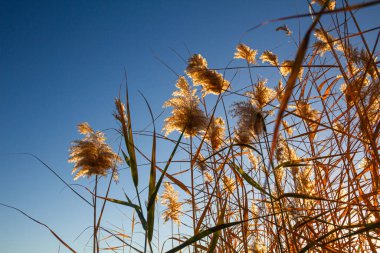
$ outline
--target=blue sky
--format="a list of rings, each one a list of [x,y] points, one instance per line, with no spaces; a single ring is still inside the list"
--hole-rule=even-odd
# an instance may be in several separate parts
[[[45,168],[31,157],[15,154],[25,152],[33,153],[50,165],[68,182],[72,182],[71,165],[67,163],[68,149],[72,140],[79,138],[75,128],[78,123],[87,121],[96,129],[106,129],[116,126],[112,116],[114,99],[117,95],[126,69],[128,78],[135,129],[142,129],[149,123],[148,112],[138,90],[144,93],[156,114],[162,112],[162,105],[174,89],[176,75],[156,59],[159,58],[179,74],[183,73],[186,64],[174,52],[186,59],[190,53],[201,53],[208,61],[211,67],[225,67],[232,58],[235,46],[241,41],[262,52],[266,49],[277,50],[282,58],[292,57],[295,48],[284,34],[273,31],[276,27],[285,23],[270,24],[246,34],[246,30],[265,20],[309,11],[305,1],[247,1],[205,1],[197,0],[123,1],[119,0],[109,1],[8,1],[0,0],[0,113],[2,117],[0,129],[0,193],[0,202],[16,206],[49,225],[80,252],[84,252],[84,245],[89,237],[88,233],[75,240],[82,230],[91,224],[90,210]],[[0,252],[57,252],[59,243],[43,228],[16,212],[0,207]],[[286,21],[296,37],[300,26],[301,31],[310,23],[309,19]],[[378,9],[364,11],[364,23],[378,18]],[[113,207],[107,215],[122,216],[129,211]],[[118,189],[128,189],[129,179],[122,179]],[[117,136],[110,131],[110,143],[117,144]],[[87,186],[92,185],[90,180],[82,179],[77,182]],[[113,218],[115,222],[124,222],[124,218]],[[267,75],[264,71],[258,75]]]

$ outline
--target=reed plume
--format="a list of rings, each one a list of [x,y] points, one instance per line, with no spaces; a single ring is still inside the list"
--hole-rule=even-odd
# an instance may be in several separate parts
[[[271,65],[274,66],[278,66],[279,64],[278,58],[277,55],[276,55],[270,51],[269,50],[265,50],[260,57],[260,59],[261,59],[263,63],[267,62]]]
[[[162,216],[165,223],[169,220],[173,221],[175,223],[180,224],[181,221],[180,218],[182,215],[181,211],[182,209],[182,205],[183,204],[178,201],[179,196],[178,192],[174,190],[173,186],[168,182],[164,182],[164,188],[165,188],[163,193],[161,196],[161,204],[165,206],[166,208],[163,213]]]
[[[232,116],[238,118],[237,120],[236,139],[238,143],[245,144],[252,143],[254,137],[262,134],[265,130],[264,118],[261,111],[256,107],[248,101],[239,101],[241,102],[236,102],[232,104],[232,108],[231,112]]]
[[[204,97],[208,94],[214,94],[218,95],[224,92],[229,88],[230,84],[227,80],[225,80],[223,75],[214,70],[210,70],[207,63],[206,59],[199,54],[194,54],[188,61],[188,65],[185,72],[192,79],[195,86],[200,85],[202,86],[202,93]]]
[[[257,50],[254,50],[249,47],[246,45],[241,43],[236,47],[236,51],[234,55],[234,58],[237,59],[244,59],[250,64],[256,64],[256,60]]]
[[[207,127],[208,122],[206,117],[203,111],[199,107],[199,99],[196,94],[196,90],[190,87],[187,81],[184,77],[180,77],[176,83],[177,91],[173,92],[173,97],[164,103],[164,107],[172,107],[172,115],[165,119],[165,124],[163,130],[165,131],[165,135],[167,135],[174,131],[184,132],[185,137],[195,136]]]
[[[107,172],[115,167],[115,163],[121,162],[121,158],[115,153],[114,153],[109,145],[105,143],[106,138],[102,132],[93,130],[88,123],[82,123],[78,125],[78,132],[86,136],[81,140],[75,140],[70,148],[69,160],[68,161],[75,164],[72,173],[76,173],[73,180],[76,180],[80,177],[86,177],[88,178],[94,175],[103,176],[107,175]],[[118,175],[115,172],[114,175]]]
[[[212,149],[216,150],[220,148],[223,143],[225,136],[225,124],[222,118],[218,117],[219,118],[212,118],[210,125],[205,136],[205,138],[211,145]]]
[[[261,110],[270,102],[276,97],[276,92],[272,89],[266,86],[267,80],[265,79],[260,79],[257,83],[253,85],[253,91],[249,92],[246,93],[246,96],[250,97],[251,104],[255,106],[260,110]]]

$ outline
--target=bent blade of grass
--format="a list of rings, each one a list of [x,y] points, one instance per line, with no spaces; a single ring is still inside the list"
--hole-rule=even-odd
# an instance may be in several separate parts
[[[277,142],[278,134],[280,125],[289,100],[294,88],[306,53],[311,35],[312,32],[315,27],[320,19],[329,1],[327,1],[324,5],[322,9],[308,29],[305,35],[297,52],[294,64],[289,78],[287,81],[286,87],[283,98],[282,97],[281,102],[273,133],[273,138],[271,148],[270,156],[270,160],[272,159]]]
[[[150,162],[151,166],[150,170],[149,189],[148,197],[149,199],[152,197],[156,183],[156,134],[155,121],[152,110],[147,100],[144,95],[140,92],[139,92],[142,96],[146,103],[152,120],[153,125],[152,148],[151,158]],[[147,220],[148,238],[149,242],[151,242],[153,237],[154,226],[155,208],[155,200],[152,205],[148,206],[147,207]]]
[[[244,172],[242,168],[234,163],[232,163],[232,169],[233,167],[235,171],[239,172],[242,176],[247,182],[248,183],[255,188],[266,195],[272,198],[274,198],[274,196],[273,196],[269,193],[258,183],[246,173]]]
[[[208,248],[207,253],[212,253],[214,252],[217,245],[218,240],[220,235],[220,230],[219,230],[215,232],[214,231],[213,238],[212,236],[211,242]],[[221,212],[218,217],[218,221],[217,225],[222,225],[224,221],[225,212],[227,205],[227,201],[226,199],[222,208]]]
[[[162,183],[164,177],[165,177],[167,169],[168,169],[175,154],[182,138],[184,134],[184,130],[186,129],[183,129],[180,136],[177,141],[175,146],[174,149],[173,149],[168,161],[167,162],[163,171],[156,185],[152,194],[149,199],[147,208],[150,208],[153,204],[154,202],[160,187]]]
[[[37,220],[21,210],[15,207],[1,203],[0,204],[1,205],[8,208],[15,210],[19,212],[31,220],[43,226],[49,230],[57,240],[59,240],[65,247],[71,251],[71,252],[75,253],[77,252],[73,249],[62,239],[47,225]]]
[[[132,130],[132,128],[130,112],[129,99],[128,92],[128,88],[126,88],[126,105],[128,124],[127,122],[128,136],[128,140],[127,144],[128,152],[130,156],[131,162],[131,168],[133,180],[136,187],[138,186],[138,173],[136,156],[133,137]]]
[[[88,204],[91,206],[93,206],[92,204],[81,195],[66,182],[62,177],[58,175],[58,173],[54,170],[42,160],[37,156],[33,154],[29,153],[17,153],[23,155],[27,155],[31,156],[37,160],[41,163],[48,169],[59,179],[72,191],[83,200]]]
[[[135,204],[132,203],[130,199],[126,196],[128,201],[127,202],[125,201],[120,200],[111,198],[107,198],[99,196],[96,197],[118,204],[131,207],[136,211],[139,217],[141,222],[144,229],[146,229],[147,225],[147,223],[141,210],[139,206]]]
[[[123,151],[123,154],[125,159],[127,164],[128,164],[131,169],[131,171],[133,182],[136,188],[137,188],[138,184],[138,173],[136,156],[134,142],[133,138],[131,121],[129,101],[128,90],[128,86],[126,86],[126,109],[124,109],[122,103],[116,103],[117,110],[120,114],[118,119],[120,122],[122,126],[122,131],[125,143],[129,156],[126,156]],[[121,101],[120,98],[117,100]]]
[[[234,222],[218,225],[216,226],[205,230],[191,237],[183,243],[172,249],[166,252],[167,253],[173,253],[178,251],[198,241],[207,236],[223,229],[228,228],[237,225],[247,221],[236,221],[238,222]]]
[[[322,244],[323,245],[324,245],[340,240],[344,238],[349,237],[369,231],[375,230],[379,228],[380,228],[380,222],[376,222],[374,223],[362,224],[358,224],[350,226],[345,226],[338,228],[334,229],[314,240],[310,242],[304,247],[300,250],[300,253],[302,253],[307,252],[307,251],[315,246],[320,245],[319,243],[330,235],[336,232],[344,229],[355,228],[359,226],[364,227],[353,232],[349,232],[349,233],[340,237],[334,239]]]

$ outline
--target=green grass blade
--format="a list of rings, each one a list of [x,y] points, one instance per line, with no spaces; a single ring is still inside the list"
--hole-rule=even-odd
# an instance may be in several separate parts
[[[128,197],[127,196],[128,202],[116,199],[110,198],[106,198],[99,196],[97,196],[97,197],[114,203],[122,205],[131,207],[135,209],[140,219],[142,225],[145,230],[147,226],[147,223],[141,210],[139,206],[135,204],[134,205]]]
[[[191,237],[183,243],[172,249],[166,252],[167,253],[173,253],[178,251],[196,242],[209,235],[226,228],[240,224],[246,221],[237,221],[239,222],[234,222],[218,225],[209,229],[207,229]]]
[[[175,146],[168,160],[162,173],[156,185],[152,194],[149,199],[147,208],[150,208],[153,204],[154,202],[160,187],[162,183],[164,177],[169,166],[170,165],[176,151],[183,136],[184,132],[184,129],[177,141]]]
[[[154,129],[153,130],[153,134],[151,160],[150,162],[151,166],[150,170],[149,189],[148,198],[150,199],[153,195],[156,183],[156,134],[155,121],[152,110],[147,100],[144,95],[140,92],[139,92],[145,101],[149,110],[149,111],[152,121]],[[152,205],[148,206],[147,207],[147,220],[148,238],[149,242],[151,242],[153,237],[154,226],[155,208],[155,200]]]
[[[213,234],[213,236],[211,242],[207,251],[207,253],[213,253],[215,250],[220,234],[220,229]],[[218,217],[218,221],[217,225],[220,225],[224,223],[225,210],[226,210],[227,205],[227,201],[225,201],[225,204],[224,204],[221,212],[219,216]]]
[[[248,183],[258,190],[270,197],[273,198],[275,198],[270,194],[259,184],[247,174],[246,174],[240,166],[237,166],[234,162],[232,168],[233,168],[242,175],[242,176],[247,182]]]

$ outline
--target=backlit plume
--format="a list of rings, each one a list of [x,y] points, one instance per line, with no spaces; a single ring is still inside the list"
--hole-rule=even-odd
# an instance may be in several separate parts
[[[287,76],[290,74],[293,68],[294,62],[293,60],[286,60],[282,62],[280,69],[280,73],[284,76],[286,77]],[[298,78],[301,78],[303,74],[303,68],[300,68],[299,75],[298,73]]]
[[[171,220],[175,223],[180,224],[180,216],[182,216],[181,209],[182,211],[182,205],[183,204],[178,201],[179,196],[178,192],[174,190],[173,186],[168,182],[164,182],[164,187],[165,189],[161,197],[161,204],[166,207],[166,208],[162,215],[164,222]]]
[[[330,10],[334,10],[336,5],[336,1],[335,0],[314,0],[310,3],[313,4],[315,4],[316,3],[321,6],[325,6],[323,5],[328,1],[329,1],[328,6],[327,4],[327,9]]]
[[[106,138],[102,132],[93,130],[88,123],[82,123],[78,125],[78,131],[85,136],[82,140],[75,140],[70,148],[69,160],[68,161],[75,164],[75,166],[72,171],[73,175],[75,172],[74,181],[80,177],[90,177],[94,175],[103,176],[107,175],[108,170],[115,168],[115,163],[121,162],[121,158],[117,154],[113,152],[110,146],[105,143]],[[114,173],[115,177],[118,173]]]
[[[278,66],[279,64],[277,55],[276,55],[270,51],[269,50],[265,50],[260,57],[260,59],[261,59],[263,63],[267,62],[273,66]]]
[[[252,92],[247,92],[246,95],[250,97],[251,101],[252,104],[256,106],[261,110],[270,102],[276,97],[276,92],[272,89],[266,86],[267,80],[265,79],[260,79],[257,84],[254,85],[253,90]]]
[[[265,129],[264,119],[262,114],[260,110],[259,110],[248,101],[239,101],[241,102],[236,102],[232,104],[232,108],[231,112],[233,117],[238,117],[237,121],[236,138],[237,142],[241,144],[245,144],[252,143],[254,137],[262,134]]]
[[[245,59],[248,63],[252,64],[256,64],[256,60],[257,50],[254,50],[249,47],[246,45],[241,43],[236,47],[236,51],[234,57],[236,59]]]
[[[317,121],[320,113],[319,111],[312,108],[311,105],[304,101],[299,101],[296,106],[296,113],[302,117],[313,121]]]
[[[219,149],[222,144],[225,137],[225,124],[222,118],[218,117],[219,118],[213,118],[209,127],[206,134],[205,139],[210,143],[212,148],[215,150]]]
[[[316,134],[315,131],[317,128],[320,115],[319,111],[312,108],[311,105],[304,101],[300,101],[296,103],[296,113],[305,120],[306,124],[309,126],[311,131],[309,135],[313,140]]]
[[[322,57],[327,51],[331,51],[331,47],[334,46],[336,50],[341,51],[341,45],[340,41],[338,41],[332,36],[327,32],[322,30],[323,29],[315,29],[314,35],[318,40],[313,45],[313,47],[316,53],[317,53]]]
[[[196,90],[190,87],[187,81],[184,77],[180,77],[177,82],[176,86],[178,90],[172,93],[173,97],[164,103],[164,107],[173,107],[172,115],[165,119],[165,124],[163,129],[165,132],[165,136],[176,130],[180,132],[184,131],[185,137],[195,136],[196,135],[207,127],[207,119],[203,111],[199,107],[199,99],[196,94]]]
[[[202,92],[204,96],[208,94],[214,94],[218,95],[225,91],[229,88],[230,84],[227,80],[225,80],[223,75],[214,70],[208,69],[206,59],[199,54],[194,54],[188,61],[188,65],[185,72],[192,79],[195,86],[200,85],[202,86]]]

